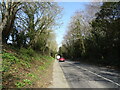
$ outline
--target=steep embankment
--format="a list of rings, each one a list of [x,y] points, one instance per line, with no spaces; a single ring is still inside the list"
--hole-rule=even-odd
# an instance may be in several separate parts
[[[30,88],[40,88],[44,87],[43,88],[47,87],[50,83],[50,82],[52,75],[52,65],[54,60],[55,59],[49,56],[42,55],[37,53],[31,49],[23,49],[25,48],[17,49],[10,49],[10,46],[8,49],[8,45],[7,47],[3,47],[2,58],[3,59],[2,64],[3,65],[2,68],[2,80],[3,78],[2,83],[4,88],[18,88],[16,87],[21,88],[21,87]]]

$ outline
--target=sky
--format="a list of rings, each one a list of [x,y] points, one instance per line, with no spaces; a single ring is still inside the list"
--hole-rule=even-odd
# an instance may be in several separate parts
[[[61,2],[57,3],[62,7],[63,7],[62,16],[61,20],[63,24],[59,26],[61,27],[56,30],[55,29],[56,36],[56,40],[59,48],[62,44],[62,41],[64,36],[66,33],[68,25],[69,25],[70,19],[74,14],[76,11],[81,10],[85,10],[86,3],[87,4],[89,3],[87,2]]]
[[[85,9],[85,5],[89,2],[57,2],[59,6],[60,5],[63,9],[62,13],[62,17],[60,21],[62,21],[63,24],[60,25],[60,28],[57,28],[57,30],[55,30],[56,38],[56,40],[59,48],[62,44],[62,41],[64,36],[66,33],[68,25],[69,25],[70,19],[74,14],[76,11],[80,10],[84,10]]]

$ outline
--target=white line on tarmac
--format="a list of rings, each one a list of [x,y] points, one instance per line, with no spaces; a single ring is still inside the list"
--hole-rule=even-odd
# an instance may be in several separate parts
[[[81,66],[75,66],[84,70],[86,70],[91,73],[99,77],[104,79],[105,80],[115,84],[115,85],[120,86],[120,84],[113,81],[107,78],[95,73],[85,68],[79,67]],[[70,63],[72,64],[74,63],[68,62],[66,63]]]

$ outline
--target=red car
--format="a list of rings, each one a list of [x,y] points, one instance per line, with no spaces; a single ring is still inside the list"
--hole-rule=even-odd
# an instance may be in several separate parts
[[[59,62],[64,62],[65,60],[65,58],[61,57],[59,60]]]

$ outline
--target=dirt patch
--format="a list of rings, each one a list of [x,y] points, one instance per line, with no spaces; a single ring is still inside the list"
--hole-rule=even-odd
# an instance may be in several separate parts
[[[35,87],[43,88],[47,88],[50,84],[51,85],[52,78],[53,66],[53,62],[48,68],[48,69],[43,72],[44,73],[40,75],[40,77],[41,79],[37,82]]]

